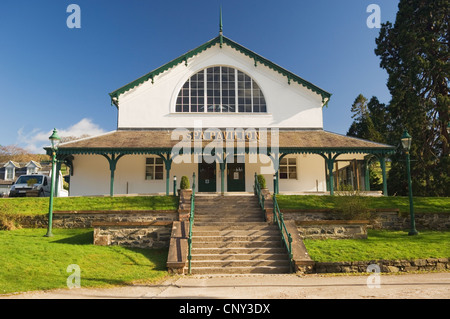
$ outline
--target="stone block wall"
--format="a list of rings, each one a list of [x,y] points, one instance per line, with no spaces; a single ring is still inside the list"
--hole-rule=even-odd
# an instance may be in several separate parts
[[[125,222],[119,223],[100,223],[93,223],[94,231],[94,244],[106,246],[111,245],[117,245],[127,247],[152,248],[162,248],[169,247],[172,226],[172,222],[134,223]]]
[[[377,210],[371,214],[373,218],[368,225],[369,228],[393,230],[400,230],[409,229],[410,225],[410,218],[408,213],[400,213],[398,209],[393,209],[389,210]],[[338,220],[343,219],[338,212],[330,210],[312,210],[282,210],[285,220],[306,221]],[[415,216],[416,228],[419,230],[446,230],[450,229],[450,213],[416,213]]]
[[[313,271],[317,273],[366,273],[369,265],[378,265],[380,272],[385,273],[407,272],[416,271],[427,271],[436,270],[434,271],[450,270],[450,262],[449,258],[429,258],[427,259],[403,260],[377,260],[367,261],[345,262],[316,262]]]
[[[301,238],[318,239],[323,239],[327,238],[334,239],[346,239],[350,238],[359,239],[367,239],[367,227],[368,221],[350,221],[340,220],[342,221],[335,220],[337,221],[296,221],[297,229]]]
[[[92,228],[94,222],[141,222],[164,221],[171,221],[178,220],[179,216],[177,210],[167,211],[152,210],[142,211],[134,211],[127,210],[123,211],[55,211],[53,215],[53,228]],[[48,215],[40,215],[38,216],[23,216],[20,220],[21,227],[28,227],[45,228],[48,224]]]

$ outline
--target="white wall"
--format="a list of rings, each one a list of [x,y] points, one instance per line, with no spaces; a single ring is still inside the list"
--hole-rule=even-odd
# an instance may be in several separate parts
[[[76,155],[74,161],[74,172],[70,182],[70,196],[103,195],[109,195],[110,189],[110,173],[108,161],[103,156],[95,155]],[[114,194],[139,194],[166,193],[166,174],[164,170],[164,180],[145,180],[145,168],[147,155],[127,155],[118,160],[115,173]],[[319,192],[326,191],[325,166],[323,158],[318,155],[291,155],[297,157],[297,180],[280,180],[280,192],[315,192],[317,180]],[[254,174],[264,174],[269,191],[273,192],[273,167],[267,156],[258,157],[256,163],[254,158],[249,158],[250,154],[246,154],[245,165],[245,180],[246,192],[253,192]],[[179,187],[182,175],[189,176],[192,187],[192,173],[196,174],[196,185],[198,185],[198,163],[194,163],[192,156],[189,163],[173,163],[170,173],[170,195],[173,191],[173,177],[177,175],[177,188]],[[220,166],[216,163],[216,189],[219,193],[221,189],[221,181]],[[227,174],[225,170],[225,191],[227,188]]]
[[[322,97],[292,80],[290,86],[286,77],[260,64],[256,68],[253,60],[225,45],[221,49],[217,45],[188,60],[188,66],[182,63],[154,78],[153,85],[150,80],[119,96],[118,128],[175,128],[180,127],[193,128],[195,120],[201,120],[204,128],[215,127],[223,128],[228,127],[249,127],[310,128],[323,128],[322,113]],[[268,113],[264,114],[220,113],[203,113],[189,114],[175,113],[175,102],[181,87],[194,74],[208,66],[222,65],[234,67],[250,75],[260,87],[266,99]]]

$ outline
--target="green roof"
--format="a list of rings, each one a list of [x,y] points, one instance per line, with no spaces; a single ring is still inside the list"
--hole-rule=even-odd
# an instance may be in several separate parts
[[[287,77],[288,83],[295,82],[322,96],[322,102],[326,105],[331,97],[330,93],[305,80],[297,75],[285,69],[265,58],[226,37],[222,35],[220,35],[215,38],[192,50],[156,69],[146,74],[124,86],[110,93],[109,93],[112,103],[116,104],[113,99],[115,98],[118,100],[120,95],[147,81],[151,80],[153,82],[156,76],[174,67],[181,63],[185,63],[187,65],[189,59],[219,43],[221,48],[225,44],[249,57],[255,61],[255,67],[259,63]]]

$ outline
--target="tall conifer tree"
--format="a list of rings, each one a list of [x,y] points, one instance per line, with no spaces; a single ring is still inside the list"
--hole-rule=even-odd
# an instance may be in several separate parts
[[[387,142],[398,146],[404,129],[408,130],[413,139],[413,144],[411,150],[413,187],[415,195],[440,196],[450,196],[450,178],[449,135],[447,131],[450,103],[448,82],[450,70],[449,33],[450,0],[400,0],[399,7],[394,26],[389,22],[382,25],[375,52],[381,59],[381,67],[385,69],[389,76],[387,84],[392,96],[388,109],[391,120],[391,131]],[[404,154],[394,156],[389,178],[390,194],[407,194]]]

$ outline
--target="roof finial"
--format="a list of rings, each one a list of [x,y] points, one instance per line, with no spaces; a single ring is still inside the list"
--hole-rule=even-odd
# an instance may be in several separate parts
[[[221,48],[222,48],[223,42],[223,32],[222,15],[222,6],[220,6],[220,13],[219,30],[220,47]]]
[[[223,30],[222,15],[222,4],[220,7],[220,14],[219,29],[219,34],[221,35],[223,34]]]

